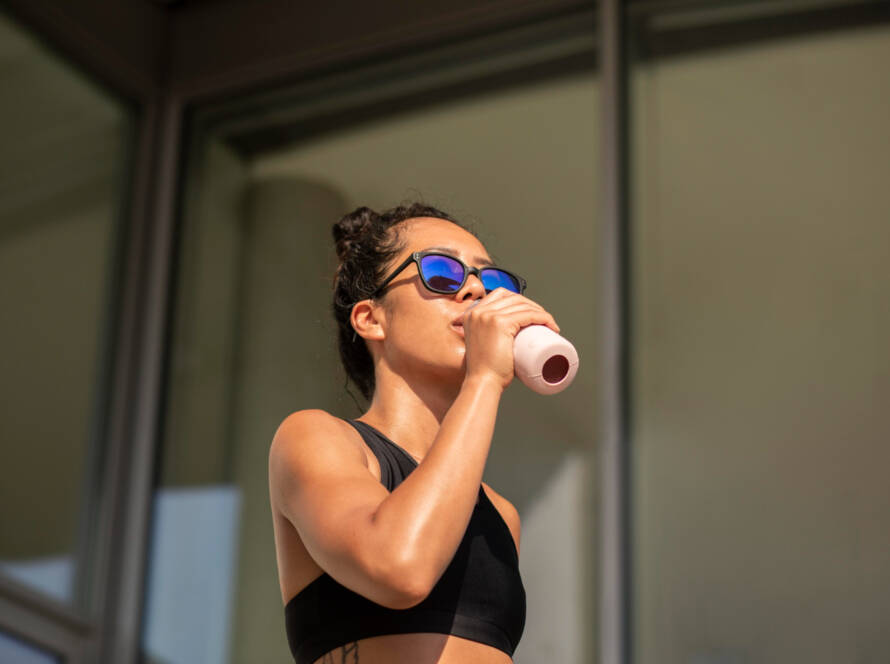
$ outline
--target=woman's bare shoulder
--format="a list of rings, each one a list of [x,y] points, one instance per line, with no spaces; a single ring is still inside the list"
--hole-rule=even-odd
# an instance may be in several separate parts
[[[365,456],[360,444],[358,432],[344,420],[321,409],[306,409],[293,412],[284,418],[273,436],[270,452],[270,456],[302,456],[308,453],[317,459],[321,456],[342,456],[353,457],[365,461]]]
[[[279,426],[278,430],[311,427],[325,427],[338,426],[345,423],[341,418],[337,417],[326,411],[321,409],[312,408],[294,411],[285,417]]]

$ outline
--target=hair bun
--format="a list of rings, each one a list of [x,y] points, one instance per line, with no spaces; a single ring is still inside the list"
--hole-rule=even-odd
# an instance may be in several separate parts
[[[337,257],[341,263],[361,244],[363,239],[368,235],[374,223],[380,216],[368,207],[363,206],[345,215],[333,225],[332,230]]]

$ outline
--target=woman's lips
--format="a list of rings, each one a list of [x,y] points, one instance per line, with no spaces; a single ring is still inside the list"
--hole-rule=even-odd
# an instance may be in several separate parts
[[[452,321],[451,326],[454,329],[459,332],[460,336],[464,336],[463,319],[467,312],[480,302],[476,300],[471,304],[456,318]]]

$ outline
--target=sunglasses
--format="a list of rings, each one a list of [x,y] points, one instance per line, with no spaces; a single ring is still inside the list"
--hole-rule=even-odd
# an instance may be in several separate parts
[[[522,294],[526,287],[526,281],[521,277],[503,269],[491,266],[480,268],[469,266],[456,257],[435,251],[420,251],[412,254],[388,276],[370,297],[377,297],[388,283],[411,263],[417,263],[418,272],[425,287],[432,292],[444,294],[454,294],[462,288],[470,274],[476,275],[482,283],[487,294],[500,286],[512,292]]]

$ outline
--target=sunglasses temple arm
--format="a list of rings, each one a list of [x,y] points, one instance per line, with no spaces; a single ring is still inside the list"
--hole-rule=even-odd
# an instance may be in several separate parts
[[[412,262],[415,261],[415,255],[410,256],[387,277],[375,290],[371,295],[372,298],[377,294],[399,274],[403,270]],[[419,261],[418,263],[418,268],[420,268]]]

